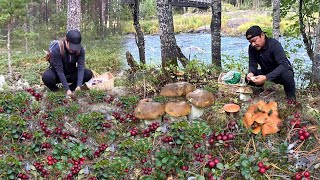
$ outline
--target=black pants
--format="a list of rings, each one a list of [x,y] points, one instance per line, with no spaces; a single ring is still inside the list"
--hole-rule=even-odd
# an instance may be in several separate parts
[[[295,96],[296,90],[294,78],[294,74],[292,70],[287,70],[287,71],[283,73],[275,79],[271,81],[274,82],[274,83],[283,85],[284,89],[287,99],[290,99],[295,100],[296,98],[296,94]],[[259,68],[256,74],[254,74],[255,76],[260,75],[266,75],[266,73],[263,73]],[[254,86],[261,87],[264,85],[255,85],[251,80],[248,84]],[[246,81],[247,83],[247,78]]]
[[[59,88],[57,86],[58,83],[60,83],[60,80],[57,74],[54,70],[50,69],[49,69],[45,71],[42,76],[42,80],[47,87],[52,91],[57,91]],[[77,71],[76,71],[69,75],[66,75],[66,78],[68,83],[72,83],[69,87],[71,91],[74,91],[77,85]],[[84,73],[83,83],[88,82],[93,76],[93,74],[91,70],[86,69],[85,68]]]

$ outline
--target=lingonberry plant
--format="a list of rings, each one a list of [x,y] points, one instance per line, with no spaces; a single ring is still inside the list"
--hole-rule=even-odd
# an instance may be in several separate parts
[[[45,93],[32,89],[20,92],[5,92],[0,94],[0,179],[91,179],[167,179],[171,177],[177,179],[224,179],[229,177],[237,179],[264,179],[268,177],[276,179],[279,175],[299,179],[299,177],[306,179],[320,176],[311,163],[306,166],[295,166],[300,161],[294,158],[308,155],[296,153],[308,151],[313,155],[315,151],[316,126],[303,116],[304,111],[298,110],[284,102],[278,106],[285,108],[286,113],[281,114],[283,109],[279,109],[281,117],[285,120],[279,133],[265,137],[251,134],[250,130],[245,129],[241,119],[242,112],[230,120],[220,111],[222,102],[232,101],[232,98],[224,97],[216,100],[216,106],[207,109],[202,117],[194,120],[184,118],[173,118],[166,115],[160,120],[152,122],[137,119],[134,115],[134,109],[140,98],[136,96],[125,96],[119,97],[109,94],[105,91],[85,91],[77,92],[77,98],[72,99],[66,98],[63,92]],[[163,103],[170,100],[158,95],[155,100]],[[296,154],[289,155],[294,149]]]

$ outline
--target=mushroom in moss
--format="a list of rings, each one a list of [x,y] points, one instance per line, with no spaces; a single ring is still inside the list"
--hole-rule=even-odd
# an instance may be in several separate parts
[[[158,102],[152,102],[151,99],[144,99],[140,101],[134,111],[134,114],[136,118],[143,120],[155,120],[157,119],[165,113],[165,106],[162,104]]]
[[[243,101],[249,101],[251,99],[251,95],[253,92],[252,88],[248,86],[242,86],[244,87],[239,87],[239,88],[236,92],[240,94],[239,99]]]
[[[202,90],[198,89],[194,91],[187,94],[186,97],[191,104],[192,107],[191,112],[188,116],[189,119],[195,119],[199,118],[204,112],[206,106],[207,107],[211,106],[214,102],[214,98],[213,94],[205,90]]]
[[[232,118],[236,112],[237,113],[240,109],[240,106],[236,104],[231,103],[229,104],[225,104],[223,108],[223,109],[227,114],[227,115],[231,114]]]
[[[185,101],[180,101],[176,102],[168,102],[165,106],[165,112],[171,116],[175,117],[179,117],[186,116],[191,113],[191,105],[189,104]]]
[[[170,83],[165,85],[161,90],[160,95],[163,96],[170,97],[183,96],[189,93],[190,92],[194,91],[195,88],[194,85],[191,84],[187,82],[178,82],[176,83]]]

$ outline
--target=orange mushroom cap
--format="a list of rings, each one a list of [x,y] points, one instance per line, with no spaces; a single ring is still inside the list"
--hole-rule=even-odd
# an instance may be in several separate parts
[[[268,120],[268,116],[269,117],[267,113],[259,112],[257,113],[252,116],[253,121],[257,122],[259,124],[264,124],[266,120],[267,118]]]
[[[254,123],[254,121],[252,117],[253,115],[254,114],[248,112],[246,113],[245,114],[243,120],[245,127],[248,128]]]
[[[225,111],[230,113],[234,113],[239,111],[240,110],[240,106],[236,104],[231,103],[229,104],[225,104],[223,108],[224,110]]]
[[[252,133],[257,134],[261,131],[262,127],[261,129],[261,126],[257,126],[259,127],[254,128],[252,132]]]

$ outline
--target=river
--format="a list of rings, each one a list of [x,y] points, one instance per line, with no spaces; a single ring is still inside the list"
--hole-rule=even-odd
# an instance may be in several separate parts
[[[206,64],[211,64],[211,35],[207,33],[202,33],[200,34],[177,34],[176,37],[177,43],[180,47],[185,56],[191,59],[196,59]],[[221,44],[222,66],[229,62],[239,62],[240,65],[245,64],[245,67],[247,67],[248,56],[247,53],[248,46],[249,44],[245,37],[221,37]],[[282,37],[280,41],[286,51],[288,51],[290,55],[289,59],[295,68],[295,73],[300,72],[309,71],[311,66],[311,61],[307,54],[301,39],[293,39],[289,41],[288,38]],[[160,40],[159,35],[145,35],[146,59],[146,63],[150,65],[161,65],[161,57]],[[139,61],[138,49],[133,35],[127,35],[124,40],[124,51],[130,51],[135,59]]]

